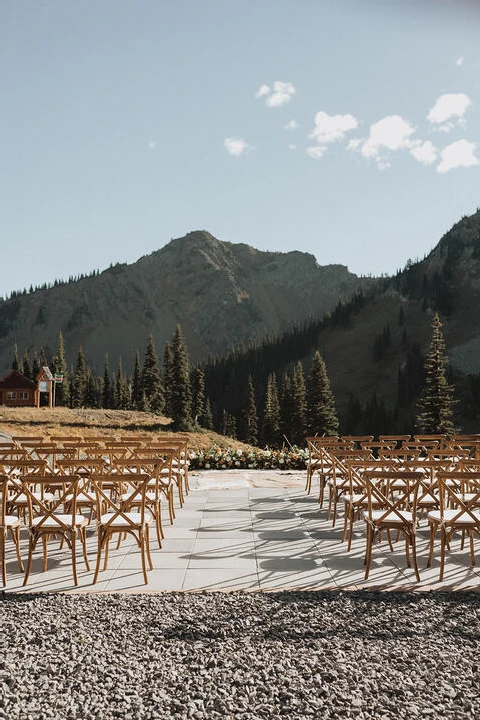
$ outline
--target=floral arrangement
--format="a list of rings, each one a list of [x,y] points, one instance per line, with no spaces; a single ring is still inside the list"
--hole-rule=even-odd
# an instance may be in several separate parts
[[[214,445],[210,449],[201,451],[190,451],[188,455],[190,469],[277,469],[281,470],[298,469],[305,469],[309,451],[296,446],[284,447],[280,449],[256,449],[248,451],[240,449],[224,448]]]

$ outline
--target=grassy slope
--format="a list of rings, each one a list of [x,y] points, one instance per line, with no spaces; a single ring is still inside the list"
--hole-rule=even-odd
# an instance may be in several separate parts
[[[60,407],[53,409],[45,408],[11,408],[0,405],[0,432],[12,435],[42,435],[46,440],[52,436],[72,434],[72,436],[95,435],[104,434],[111,437],[150,433],[154,436],[162,432],[168,432],[169,419],[154,414],[132,411],[89,409],[71,409]],[[214,444],[223,447],[250,448],[243,443],[208,431],[189,433],[191,450],[209,449]]]

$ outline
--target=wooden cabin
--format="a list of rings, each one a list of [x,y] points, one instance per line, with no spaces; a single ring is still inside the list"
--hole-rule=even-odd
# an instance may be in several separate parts
[[[36,404],[36,399],[37,383],[29,379],[17,370],[10,369],[0,373],[0,405],[9,406],[15,406],[34,407]]]

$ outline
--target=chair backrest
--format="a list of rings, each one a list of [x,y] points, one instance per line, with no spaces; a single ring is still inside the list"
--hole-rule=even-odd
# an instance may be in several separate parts
[[[97,518],[102,518],[102,527],[114,529],[120,520],[122,525],[135,526],[139,524],[143,525],[145,521],[146,503],[146,496],[151,478],[150,474],[146,473],[121,474],[117,473],[107,473],[103,475],[92,475],[90,481],[96,496],[96,510]],[[136,518],[134,522],[129,514],[133,512],[140,513],[140,519]]]
[[[48,521],[50,532],[66,532],[75,523],[74,519],[77,514],[77,495],[83,490],[87,480],[74,475],[63,478],[58,476],[42,475],[34,475],[25,475],[21,477],[21,488],[27,499],[27,504],[30,526],[35,518],[35,529],[40,530]],[[57,491],[53,494],[48,495],[45,500],[45,490],[49,491],[53,489]],[[69,513],[64,512],[66,503],[69,508]]]
[[[20,475],[28,473],[45,474],[48,470],[48,466],[45,460],[28,458],[26,459],[18,459],[0,460],[0,472],[1,472],[7,475]]]
[[[99,474],[105,471],[107,467],[106,459],[102,457],[100,458],[70,459],[61,459],[57,460],[56,465],[58,470],[61,475],[88,475],[94,473]]]
[[[449,516],[449,523],[453,524],[462,522],[473,523],[480,529],[480,472],[458,471],[438,472],[438,480],[440,500],[440,513],[442,518],[447,508],[454,511],[454,514]]]
[[[373,522],[373,512],[381,509],[381,515],[376,514],[374,522],[380,524],[392,520],[396,523],[405,523],[404,511],[410,512],[415,520],[417,509],[418,488],[423,473],[412,471],[368,471],[364,473],[364,479],[367,491],[367,515],[369,520]]]
[[[0,478],[0,527],[3,533],[5,526],[5,518],[7,514],[7,502],[9,498],[9,493],[11,482],[9,477],[5,475],[1,475]]]

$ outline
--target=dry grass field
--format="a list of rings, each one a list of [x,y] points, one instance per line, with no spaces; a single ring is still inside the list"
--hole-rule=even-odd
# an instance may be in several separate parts
[[[70,434],[80,436],[104,434],[111,437],[150,433],[154,436],[162,432],[169,432],[169,419],[152,413],[133,411],[94,409],[72,409],[61,407],[51,409],[46,407],[36,408],[25,408],[0,406],[0,432],[10,435],[42,435],[46,440],[53,436]],[[189,445],[192,450],[207,450],[214,444],[224,448],[231,447],[249,449],[248,445],[209,431],[189,432],[190,441]]]

